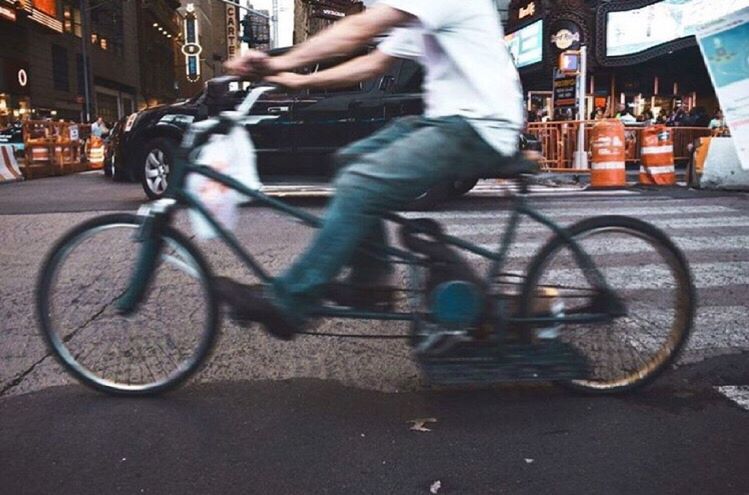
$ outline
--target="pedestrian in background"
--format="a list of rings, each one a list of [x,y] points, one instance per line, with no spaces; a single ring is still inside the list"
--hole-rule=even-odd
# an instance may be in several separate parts
[[[91,126],[91,134],[95,136],[101,138],[105,136],[109,131],[101,115]]]

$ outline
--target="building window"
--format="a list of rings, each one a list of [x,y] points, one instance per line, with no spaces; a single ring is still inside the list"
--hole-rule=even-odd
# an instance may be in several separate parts
[[[53,83],[54,89],[62,91],[69,91],[68,57],[67,50],[60,46],[52,44],[52,61]]]
[[[113,123],[118,121],[120,117],[118,97],[100,92],[97,92],[96,95],[98,114],[100,116],[108,123]]]
[[[103,38],[100,38],[99,42],[101,49],[106,50],[110,49],[109,48],[108,40],[106,38],[102,37]]]
[[[80,9],[74,6],[73,4],[66,2],[63,7],[63,27],[65,32],[73,34],[78,37],[82,37],[81,20],[81,16]]]

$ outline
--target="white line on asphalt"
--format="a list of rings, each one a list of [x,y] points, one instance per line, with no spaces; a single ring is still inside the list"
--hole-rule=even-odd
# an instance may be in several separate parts
[[[663,287],[664,281],[673,280],[670,271],[664,263],[658,264],[644,264],[612,267],[604,266],[600,267],[606,279],[614,289],[625,290],[639,290]],[[692,263],[691,267],[695,282],[695,286],[699,289],[721,287],[732,285],[749,285],[749,262],[715,262],[711,263]],[[556,284],[572,286],[579,283],[583,278],[580,269],[550,269],[545,274],[545,281],[552,281]]]
[[[717,391],[738,405],[745,410],[749,411],[749,386],[720,386],[716,387]]]
[[[655,206],[651,207],[635,207],[623,208],[615,204],[594,204],[586,208],[564,208],[550,209],[544,204],[537,209],[546,215],[553,217],[587,217],[595,215],[603,215],[607,214],[644,217],[644,216],[687,215],[706,213],[736,213],[737,210],[729,207],[713,205],[676,207]],[[440,212],[410,212],[403,215],[408,218],[420,218],[424,217],[447,220],[454,219],[479,219],[483,218],[494,219],[509,218],[510,212],[506,210],[489,212],[467,211],[453,211]]]
[[[671,238],[682,250],[688,252],[693,251],[708,250],[712,252],[743,251],[749,246],[749,236],[727,236],[685,237],[677,236]],[[649,253],[654,255],[655,251],[652,246],[644,241],[632,238],[628,239],[610,239],[586,240],[582,246],[587,254],[592,256],[614,254]],[[542,242],[517,242],[512,245],[510,253],[510,258],[530,258],[541,246]],[[492,243],[483,243],[478,245],[486,249],[496,251],[499,246],[499,241]],[[570,251],[566,251],[567,256]]]
[[[655,226],[665,230],[705,228],[749,227],[749,217],[732,217],[726,216],[702,218],[651,219],[646,216],[642,219]],[[506,227],[505,221],[494,223],[475,223],[464,225],[460,225],[447,223],[447,230],[450,235],[469,238],[475,236],[482,236],[491,235],[498,236],[503,233]],[[527,220],[520,225],[519,234],[530,234],[542,232],[551,232],[549,228],[538,223]],[[568,222],[560,222],[563,226]],[[741,247],[749,247],[748,243]],[[575,221],[574,217],[571,221]]]

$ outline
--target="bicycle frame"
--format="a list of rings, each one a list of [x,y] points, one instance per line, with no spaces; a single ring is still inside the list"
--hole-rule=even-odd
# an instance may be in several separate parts
[[[160,227],[170,221],[172,211],[178,206],[194,209],[213,227],[222,241],[227,244],[238,258],[265,284],[274,280],[242,245],[235,235],[223,227],[211,214],[204,204],[185,188],[187,177],[191,174],[199,174],[238,192],[259,203],[281,212],[312,228],[319,228],[322,224],[321,218],[258,191],[250,189],[232,177],[223,174],[210,167],[193,163],[188,156],[189,149],[182,148],[178,155],[164,199],[147,206],[138,214],[145,218],[139,241],[143,242],[137,267],[134,271],[129,288],[117,304],[118,310],[127,313],[134,311],[148,287],[150,274],[158,261]],[[475,254],[492,262],[485,280],[487,285],[500,274],[518,229],[522,217],[526,216],[548,228],[564,240],[575,256],[579,265],[592,285],[610,293],[608,285],[593,261],[580,247],[567,231],[539,212],[532,209],[526,200],[527,184],[522,181],[523,191],[513,199],[509,222],[501,238],[498,251],[492,251],[450,235],[443,234],[433,237],[440,242]],[[321,305],[312,314],[319,317],[372,320],[413,321],[419,318],[418,314],[399,312],[376,312],[325,306]],[[536,317],[530,318],[508,317],[500,307],[498,318],[501,322],[517,324],[533,327],[554,324],[602,323],[612,321],[613,317],[607,314],[579,314],[560,317]],[[422,265],[422,259],[413,253],[398,248],[369,246],[378,256],[384,256],[391,264]],[[408,219],[395,213],[386,213],[383,218],[399,225],[408,225],[416,231],[421,231]]]

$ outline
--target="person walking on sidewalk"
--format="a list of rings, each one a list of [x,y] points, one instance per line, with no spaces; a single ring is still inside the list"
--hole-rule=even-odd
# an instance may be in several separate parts
[[[518,137],[524,123],[523,99],[519,77],[505,44],[499,16],[492,0],[457,2],[450,0],[381,0],[372,8],[344,19],[281,56],[273,57],[255,50],[226,62],[228,71],[294,89],[347,87],[384,73],[396,58],[416,59],[425,69],[424,93],[425,115],[401,119],[366,139],[339,152],[339,159],[346,164],[335,180],[336,193],[328,209],[323,226],[304,254],[271,286],[253,288],[222,277],[216,282],[221,298],[231,306],[235,320],[261,322],[274,336],[289,340],[303,326],[315,304],[326,298],[350,307],[368,301],[390,282],[389,263],[360,249],[363,244],[385,246],[387,241],[382,213],[401,208],[434,186],[447,181],[490,176],[517,160]],[[332,68],[306,75],[291,72],[320,61],[353,54],[384,33],[389,33],[374,51]],[[345,294],[330,296],[330,284],[346,265],[351,267]]]

